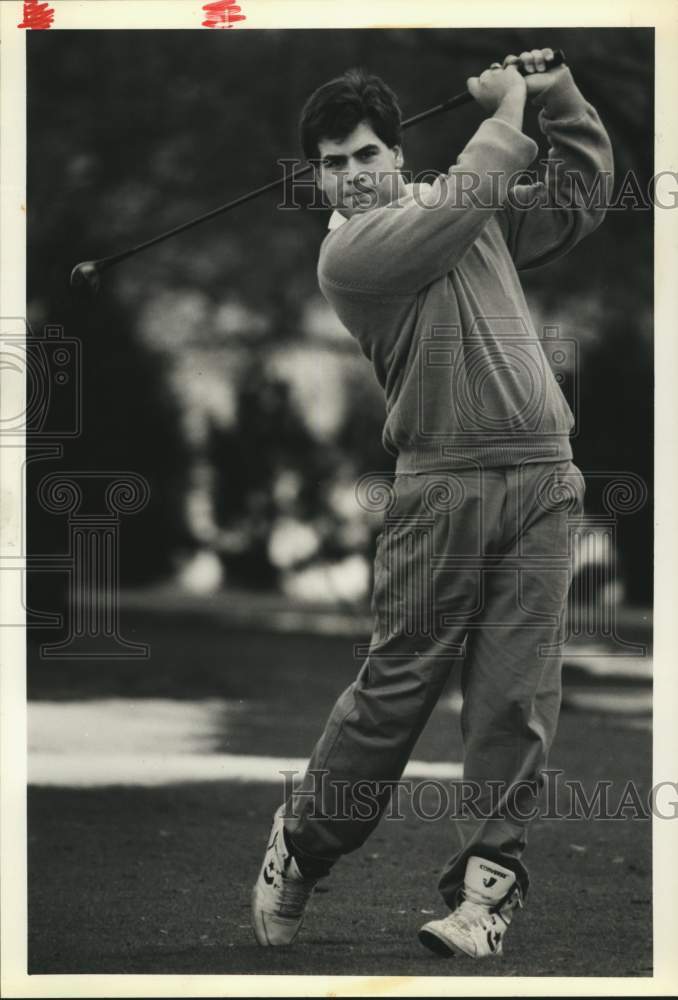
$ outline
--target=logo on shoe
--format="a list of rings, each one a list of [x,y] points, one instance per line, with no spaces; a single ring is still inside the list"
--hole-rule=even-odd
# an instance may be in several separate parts
[[[493,932],[489,930],[487,932],[487,943],[489,948],[491,952],[495,953],[501,940],[501,933],[497,931]]]
[[[482,870],[492,873],[490,874],[498,878],[505,879],[509,876],[504,872],[500,871],[481,863],[479,866]],[[484,884],[487,884],[484,879]]]
[[[268,872],[274,873],[275,867],[273,860],[264,867],[263,871],[263,875],[264,881],[269,885],[273,885],[275,878],[274,874],[269,875]]]
[[[484,886],[488,888],[492,887],[497,881],[497,879],[493,877],[488,878],[484,877],[482,881]]]

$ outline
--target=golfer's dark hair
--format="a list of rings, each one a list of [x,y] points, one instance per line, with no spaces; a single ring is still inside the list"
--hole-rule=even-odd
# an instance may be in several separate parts
[[[299,128],[302,149],[307,159],[311,160],[319,158],[318,142],[324,138],[342,142],[362,120],[368,122],[374,132],[389,148],[401,144],[401,111],[395,94],[379,76],[367,74],[362,68],[353,68],[318,88],[307,100],[300,115]]]

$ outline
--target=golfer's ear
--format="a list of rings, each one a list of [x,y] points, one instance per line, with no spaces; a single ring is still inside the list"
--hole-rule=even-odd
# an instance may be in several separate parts
[[[395,164],[398,169],[402,168],[404,161],[404,156],[403,151],[401,146],[397,145],[393,147],[395,157]]]

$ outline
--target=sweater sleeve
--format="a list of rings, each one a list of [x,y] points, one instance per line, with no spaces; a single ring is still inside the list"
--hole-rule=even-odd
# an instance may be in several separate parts
[[[506,242],[517,269],[523,269],[543,265],[566,253],[603,221],[612,191],[614,168],[610,139],[595,109],[586,101],[574,82],[569,68],[562,66],[552,85],[532,102],[540,108],[538,119],[541,131],[547,136],[550,145],[544,180],[531,184],[515,184],[497,216]]]
[[[538,152],[537,144],[512,125],[493,117],[484,120],[447,174],[439,176],[430,187],[422,185],[417,195],[398,200],[355,216],[332,232],[325,240],[321,249],[318,270],[320,285],[382,295],[411,295],[452,269],[474,241],[507,195],[509,177],[526,169]]]

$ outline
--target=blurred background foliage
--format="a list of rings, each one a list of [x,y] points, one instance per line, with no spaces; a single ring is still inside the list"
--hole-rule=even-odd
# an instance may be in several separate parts
[[[293,596],[318,596],[332,568],[331,594],[366,596],[373,525],[354,499],[355,481],[363,472],[391,470],[393,461],[380,447],[384,403],[368,364],[318,294],[316,275],[317,252],[327,226],[328,211],[275,210],[281,196],[275,191],[132,259],[105,276],[100,296],[92,301],[75,299],[67,284],[74,263],[120,251],[280,176],[279,157],[301,157],[296,133],[299,108],[312,89],[352,65],[363,65],[394,86],[406,117],[464,89],[465,80],[508,53],[545,45],[564,48],[578,85],[600,114],[612,137],[618,184],[632,170],[644,192],[653,173],[653,32],[649,29],[556,29],[474,30],[69,31],[28,33],[28,319],[36,335],[49,322],[82,341],[83,430],[54,468],[138,471],[150,481],[151,504],[123,525],[122,580],[128,586],[172,578],[205,592],[227,585],[286,588]],[[652,212],[627,209],[610,213],[601,229],[557,264],[522,275],[536,325],[554,325],[579,344],[576,462],[584,471],[627,470],[652,479]],[[406,168],[445,172],[483,119],[477,105],[420,125],[405,136]],[[652,503],[625,520],[620,533],[623,592],[630,603],[649,603],[652,584]],[[30,515],[30,549],[48,553],[56,544],[54,517],[33,506]],[[29,498],[50,464],[38,460],[29,466]],[[531,108],[524,127],[548,151]],[[599,497],[591,479],[587,507],[595,511]]]

